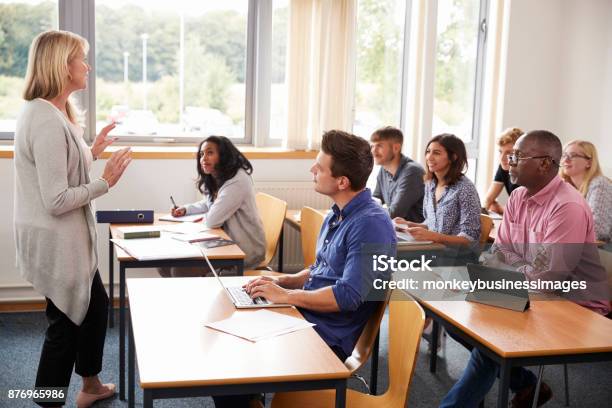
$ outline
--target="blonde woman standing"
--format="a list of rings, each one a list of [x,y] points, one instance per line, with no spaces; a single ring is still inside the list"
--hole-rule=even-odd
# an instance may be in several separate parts
[[[560,176],[567,182],[573,185],[586,199],[593,213],[596,238],[601,241],[610,242],[612,234],[612,182],[602,173],[595,146],[591,142],[580,140],[572,140],[565,145],[561,161]]]
[[[109,301],[98,271],[97,237],[91,202],[116,184],[131,160],[129,148],[116,151],[107,162],[101,177],[91,180],[89,173],[92,163],[115,140],[106,136],[115,125],[104,127],[90,148],[83,139],[83,130],[77,122],[76,109],[69,99],[73,92],[85,89],[90,68],[86,60],[88,45],[83,37],[64,31],[48,31],[38,35],[33,41],[30,48],[24,95],[25,103],[19,115],[15,135],[15,204],[14,223],[17,260],[21,274],[47,300],[46,315],[49,323],[42,350],[36,380],[36,387],[68,387],[73,368],[84,380],[75,404],[80,408],[88,407],[97,400],[114,396],[114,384],[102,384],[97,375],[101,370]],[[52,403],[34,400],[41,406],[60,406],[65,403]]]

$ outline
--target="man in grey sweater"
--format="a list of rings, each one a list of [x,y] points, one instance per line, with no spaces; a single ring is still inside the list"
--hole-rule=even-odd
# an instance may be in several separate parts
[[[400,129],[388,126],[375,131],[371,136],[371,150],[376,164],[382,166],[377,177],[377,184],[373,196],[381,200],[387,207],[391,218],[400,217],[418,223],[423,222],[423,212],[422,205],[424,193],[424,183],[423,179],[424,173],[422,166],[402,154],[403,135]]]

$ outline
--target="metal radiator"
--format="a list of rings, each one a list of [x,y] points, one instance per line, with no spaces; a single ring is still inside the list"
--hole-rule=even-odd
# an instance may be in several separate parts
[[[310,181],[306,182],[255,182],[255,191],[265,193],[286,201],[288,205],[288,209],[299,209],[304,206],[309,206],[316,209],[331,208],[332,202],[328,197],[314,191],[313,182]],[[284,272],[294,272],[303,269],[303,258],[301,248],[301,241],[299,233],[292,227],[285,225],[284,230],[284,252],[283,254]],[[276,270],[278,267],[277,255],[274,256],[271,267]]]

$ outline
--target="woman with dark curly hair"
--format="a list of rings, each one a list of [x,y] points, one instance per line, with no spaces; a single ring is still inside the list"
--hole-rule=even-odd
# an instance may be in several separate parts
[[[222,228],[238,245],[245,253],[245,269],[254,269],[263,261],[265,253],[265,240],[263,228],[256,204],[254,187],[250,175],[253,170],[251,163],[234,145],[226,136],[209,136],[199,144],[197,158],[196,168],[198,175],[196,186],[206,198],[198,202],[183,205],[171,210],[173,216],[181,216],[194,214],[205,214],[205,224],[211,228]],[[197,272],[184,268],[172,268],[171,276],[202,275],[202,271]],[[169,275],[163,269],[161,275]]]

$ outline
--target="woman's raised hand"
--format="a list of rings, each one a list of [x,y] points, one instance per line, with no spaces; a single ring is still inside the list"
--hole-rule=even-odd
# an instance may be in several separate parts
[[[119,138],[115,137],[108,137],[108,133],[115,128],[116,124],[113,122],[103,128],[99,134],[97,135],[91,148],[92,156],[97,159],[108,146],[115,142]]]
[[[113,187],[118,181],[127,167],[131,161],[131,147],[126,147],[113,153],[110,158],[106,163],[102,177],[109,183],[109,187]]]

